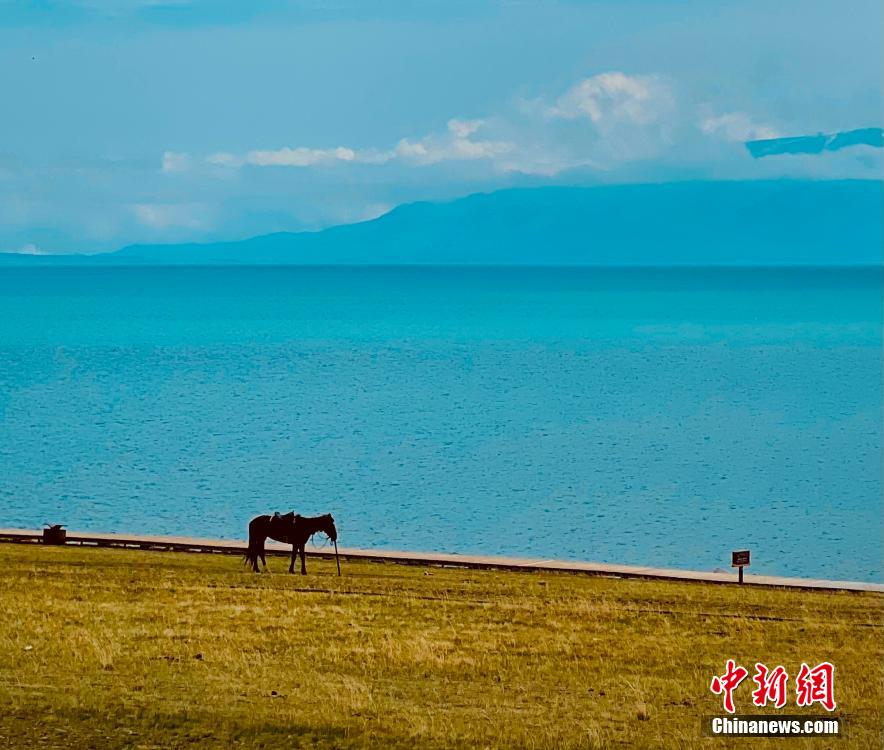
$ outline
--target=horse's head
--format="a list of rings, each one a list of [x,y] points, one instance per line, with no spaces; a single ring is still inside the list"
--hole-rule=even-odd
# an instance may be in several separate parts
[[[333,542],[337,540],[337,532],[334,520],[331,514],[326,514],[320,517],[321,525],[319,530],[326,534]]]

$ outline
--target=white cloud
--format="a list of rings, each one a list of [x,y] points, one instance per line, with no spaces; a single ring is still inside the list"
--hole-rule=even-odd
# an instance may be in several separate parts
[[[749,115],[743,112],[732,112],[717,116],[709,116],[700,121],[698,125],[701,131],[707,135],[719,137],[729,141],[744,142],[750,140],[775,138],[780,137],[779,132],[771,126],[753,122]]]
[[[43,255],[50,254],[33,243],[28,243],[16,250],[6,250],[0,251],[8,254],[31,255]]]
[[[365,164],[381,165],[396,160],[418,165],[429,165],[445,161],[492,160],[509,152],[514,148],[514,144],[508,142],[474,139],[470,137],[486,124],[484,120],[470,120],[450,119],[445,134],[430,134],[417,140],[401,139],[393,150],[365,149],[359,150],[342,146],[327,149],[303,147],[286,147],[274,150],[254,150],[242,155],[225,152],[214,153],[206,158],[207,163],[214,166],[234,169],[245,166],[268,167],[311,167],[328,166],[338,163]]]
[[[229,168],[239,168],[245,166],[270,167],[301,167],[326,166],[341,162],[352,163],[382,164],[389,160],[392,155],[372,149],[359,151],[346,147],[341,146],[334,148],[322,149],[303,147],[285,147],[274,150],[254,150],[242,155],[225,152],[215,153],[206,158],[206,162],[214,166]]]
[[[338,161],[351,162],[356,161],[356,152],[352,149],[344,147],[321,149],[299,147],[295,148],[283,148],[276,150],[264,150],[248,152],[245,163],[257,166],[284,166],[305,167]]]
[[[649,124],[658,119],[662,113],[671,109],[674,103],[670,89],[662,79],[656,76],[630,76],[621,72],[613,71],[599,74],[583,80],[569,89],[550,106],[546,107],[544,114],[549,118],[572,119],[587,118],[597,125],[620,122],[639,124]]]
[[[233,168],[240,167],[246,163],[244,158],[238,157],[231,153],[223,152],[219,152],[206,157],[206,162],[214,166]]]
[[[450,133],[456,138],[465,139],[480,129],[486,122],[480,119],[468,120],[450,119],[446,125]]]
[[[172,204],[142,203],[133,205],[132,209],[138,222],[147,227],[154,229],[165,229],[174,227],[190,229],[205,229],[209,225],[207,207],[201,204]]]
[[[167,173],[187,171],[191,166],[192,160],[189,154],[177,152],[165,151],[162,157],[162,171]]]
[[[478,160],[482,159],[493,160],[510,152],[515,148],[515,144],[510,142],[486,140],[473,140],[469,138],[485,125],[485,121],[450,119],[447,124],[447,133],[443,135],[429,135],[417,141],[405,139],[400,140],[395,149],[395,155],[400,159],[422,165],[428,165],[446,161]]]
[[[569,169],[583,168],[608,173],[627,163],[653,160],[672,149],[681,130],[682,108],[677,105],[673,84],[665,77],[651,74],[631,75],[618,71],[607,71],[582,79],[555,97],[544,96],[519,101],[518,118],[510,117],[509,126],[517,132],[518,148],[497,163],[500,169],[552,176]]]

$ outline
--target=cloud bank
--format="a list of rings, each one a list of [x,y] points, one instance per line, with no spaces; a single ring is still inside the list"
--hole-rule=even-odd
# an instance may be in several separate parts
[[[430,134],[417,139],[402,138],[393,148],[385,150],[375,148],[359,149],[343,146],[328,148],[317,148],[301,146],[266,150],[255,150],[242,154],[221,152],[209,155],[204,161],[209,165],[234,169],[245,167],[306,167],[329,166],[340,163],[382,165],[394,162],[425,166],[450,161],[494,160],[514,149],[514,143],[477,139],[472,136],[486,124],[483,120],[463,120],[454,118],[448,121],[446,133]],[[163,171],[177,171],[193,164],[193,159],[187,155],[165,152],[163,159]]]
[[[473,119],[454,117],[448,120],[444,130],[417,136],[403,136],[391,147],[360,148],[344,145],[326,147],[310,145],[288,145],[272,149],[257,149],[242,153],[223,151],[201,157],[173,151],[163,152],[160,171],[171,174],[195,170],[205,166],[227,170],[274,167],[317,168],[350,165],[425,167],[451,162],[485,162],[496,172],[523,172],[529,174],[550,175],[579,166],[595,166],[600,168],[635,157],[646,158],[657,150],[648,148],[649,141],[659,141],[660,128],[672,122],[676,113],[675,98],[668,82],[656,75],[630,75],[616,70],[585,78],[555,97],[523,102],[511,112]],[[575,124],[581,129],[574,133]]]
[[[627,165],[658,160],[708,159],[719,149],[744,142],[754,158],[781,153],[821,153],[860,144],[881,147],[881,128],[875,128],[818,136],[782,138],[782,127],[741,109],[716,113],[706,103],[684,102],[673,82],[661,74],[631,74],[614,70],[583,78],[559,93],[521,100],[508,111],[487,114],[479,118],[452,117],[442,130],[421,135],[400,137],[395,145],[360,148],[353,146],[286,145],[243,152],[224,151],[201,156],[171,151],[162,154],[161,171],[169,175],[208,168],[231,174],[245,168],[259,169],[270,168],[320,169],[363,165],[375,167],[426,168],[457,161],[484,164],[495,174],[515,173],[551,177],[569,169],[586,168],[604,175]],[[152,218],[141,216],[143,224]]]
[[[652,75],[632,76],[616,71],[599,74],[581,81],[562,94],[553,104],[545,109],[546,117],[570,120],[587,117],[595,125],[610,125],[625,122],[637,124],[651,124],[675,106],[670,88],[660,77]]]

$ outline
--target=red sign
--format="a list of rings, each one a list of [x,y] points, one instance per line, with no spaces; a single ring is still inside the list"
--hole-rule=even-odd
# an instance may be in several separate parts
[[[736,551],[732,552],[732,567],[742,567],[750,565],[750,550],[743,550],[741,551]]]

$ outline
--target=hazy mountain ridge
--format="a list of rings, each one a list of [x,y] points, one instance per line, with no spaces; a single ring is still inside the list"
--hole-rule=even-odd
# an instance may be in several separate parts
[[[882,181],[777,181],[690,182],[587,187],[548,187],[504,190],[469,196],[444,203],[407,203],[376,219],[310,233],[277,233],[234,242],[203,244],[134,245],[102,256],[63,257],[66,262],[104,264],[349,264],[628,265],[864,265],[881,263],[883,187]],[[27,264],[61,262],[59,258],[11,256]]]

